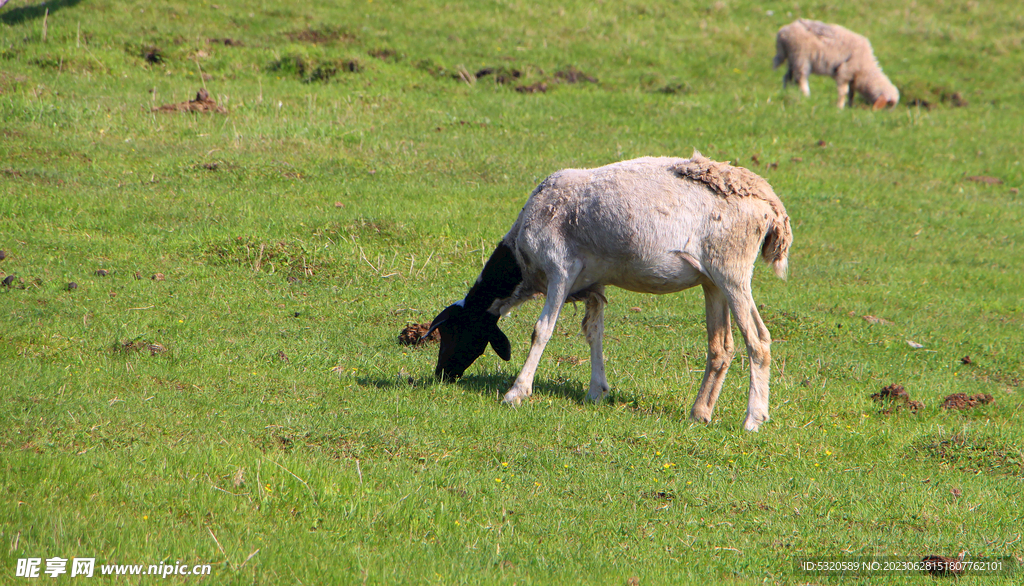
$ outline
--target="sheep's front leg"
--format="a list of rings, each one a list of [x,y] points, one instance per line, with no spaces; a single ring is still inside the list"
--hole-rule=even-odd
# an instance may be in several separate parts
[[[849,66],[849,60],[837,67],[833,76],[837,85],[837,106],[841,109],[845,107],[848,103],[852,107],[853,103],[854,93],[852,85],[854,75]]]
[[[503,402],[515,406],[532,394],[532,384],[542,353],[554,330],[558,315],[567,295],[570,284],[580,272],[577,267],[570,275],[548,275],[549,283],[545,305],[534,329],[531,341],[531,347],[523,367],[512,387],[506,393],[503,398]]]
[[[750,364],[750,381],[748,407],[743,427],[749,431],[757,431],[762,423],[769,421],[769,386],[771,355],[770,349],[771,337],[758,312],[748,284],[729,297],[733,313],[745,340]]]
[[[711,283],[703,285],[706,310],[706,324],[708,336],[708,352],[705,373],[690,415],[691,419],[706,423],[711,421],[713,411],[734,354],[734,344],[727,297],[721,289]]]
[[[596,403],[603,399],[610,390],[606,378],[602,344],[604,328],[603,321],[603,310],[606,303],[603,286],[593,288],[586,300],[586,310],[581,327],[590,346],[591,378],[587,399]]]
[[[852,104],[852,99],[853,95],[849,83],[839,83],[837,86],[838,97],[837,102],[837,108],[843,109],[846,105],[848,101]]]

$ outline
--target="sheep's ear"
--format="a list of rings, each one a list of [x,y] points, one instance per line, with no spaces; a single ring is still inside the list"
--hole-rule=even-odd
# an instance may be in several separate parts
[[[877,111],[884,108],[888,105],[887,99],[883,96],[880,96],[874,103],[872,109],[873,111]]]
[[[423,335],[421,339],[427,338],[441,325],[451,317],[456,312],[463,308],[460,304],[456,303],[456,304],[451,305],[446,308],[434,318],[427,332]]]
[[[510,342],[505,334],[496,326],[493,328],[489,338],[489,342],[496,353],[505,361],[509,361],[511,358],[511,347]]]

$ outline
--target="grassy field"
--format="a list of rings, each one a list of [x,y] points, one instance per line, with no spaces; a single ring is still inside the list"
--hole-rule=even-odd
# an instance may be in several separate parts
[[[1024,319],[1024,151],[1024,12],[1016,2],[917,1],[911,8],[884,2],[787,4],[774,2],[434,2],[145,2],[12,0],[0,13],[0,251],[0,389],[0,583],[18,583],[17,559],[93,557],[99,564],[212,564],[212,576],[171,576],[166,583],[293,584],[523,584],[838,583],[840,577],[797,571],[802,558],[880,556],[912,561],[931,555],[1022,558]],[[489,352],[456,385],[433,382],[436,347],[400,347],[397,334],[461,297],[535,185],[553,171],[648,155],[689,156],[693,149],[761,173],[785,202],[795,234],[787,283],[757,266],[753,293],[773,337],[772,419],[757,435],[742,431],[748,377],[740,350],[710,426],[686,419],[703,370],[706,344],[700,290],[655,297],[609,289],[606,349],[611,399],[598,406],[583,404],[590,375],[579,307],[567,306],[539,370],[533,401],[515,410],[498,404],[521,366],[540,303],[527,304],[502,323],[514,346],[509,364]],[[840,23],[867,36],[903,99],[893,110],[836,109],[832,80],[814,77],[807,100],[770,68],[775,30],[799,16]],[[924,409],[886,413],[869,395],[899,383]],[[228,113],[155,113],[154,107],[192,100],[201,87]],[[844,583],[933,584],[922,571],[846,576]],[[989,393],[995,401],[964,411],[939,408],[949,393]],[[1006,583],[1001,577],[964,576],[961,584]]]

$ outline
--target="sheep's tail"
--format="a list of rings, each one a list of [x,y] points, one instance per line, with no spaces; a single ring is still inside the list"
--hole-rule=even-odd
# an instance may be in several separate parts
[[[784,280],[787,278],[789,249],[793,238],[789,217],[784,212],[777,215],[775,220],[769,226],[766,232],[761,251],[762,259],[771,266],[778,277]]]
[[[787,54],[785,44],[780,37],[777,37],[776,42],[776,54],[773,59],[772,64],[773,69],[777,68],[787,60]]]

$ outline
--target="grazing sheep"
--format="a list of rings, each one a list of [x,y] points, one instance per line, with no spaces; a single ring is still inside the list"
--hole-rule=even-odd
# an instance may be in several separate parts
[[[691,159],[646,157],[587,170],[567,169],[551,175],[534,190],[510,231],[503,237],[465,298],[443,310],[431,323],[430,331],[439,330],[441,339],[435,376],[443,381],[458,378],[485,350],[488,342],[505,361],[510,359],[511,345],[497,325],[498,319],[526,300],[545,293],[547,299],[533,333],[530,351],[515,382],[503,399],[514,406],[532,394],[532,382],[544,348],[551,336],[560,310],[566,301],[585,301],[586,311],[581,325],[591,350],[591,376],[588,399],[597,402],[609,392],[602,351],[604,292],[606,284],[642,293],[672,293],[699,285],[704,289],[709,360],[690,418],[708,423],[734,353],[730,308],[744,337],[750,360],[749,402],[743,427],[754,432],[768,418],[770,336],[752,299],[750,283],[757,253],[784,279],[792,234],[786,210],[767,182],[748,170],[709,160],[695,151]]]
[[[838,107],[843,108],[848,98],[852,106],[853,90],[861,94],[877,110],[887,106],[895,106],[899,100],[899,92],[882,71],[874,55],[869,40],[841,26],[804,19],[798,20],[781,28],[778,32],[776,40],[777,53],[773,60],[773,69],[788,61],[787,71],[783,79],[784,89],[789,81],[798,84],[805,97],[810,95],[808,77],[811,73],[830,76],[836,81],[838,90]]]

